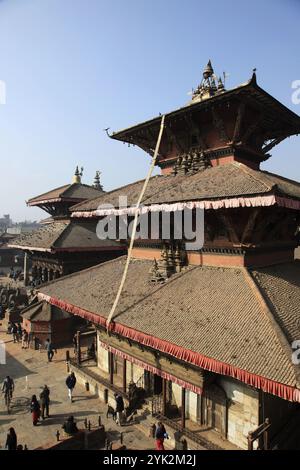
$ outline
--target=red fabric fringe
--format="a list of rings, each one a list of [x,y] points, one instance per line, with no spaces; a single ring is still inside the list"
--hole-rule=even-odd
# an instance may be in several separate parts
[[[164,340],[155,337],[138,331],[119,323],[112,322],[109,327],[110,331],[118,334],[144,345],[160,351],[183,361],[197,366],[205,370],[231,377],[248,385],[279,397],[286,400],[300,402],[300,391],[294,387],[283,384],[249,372],[192,351]],[[106,326],[106,318],[55,298],[39,293],[39,298],[68,312],[86,319],[105,328]]]

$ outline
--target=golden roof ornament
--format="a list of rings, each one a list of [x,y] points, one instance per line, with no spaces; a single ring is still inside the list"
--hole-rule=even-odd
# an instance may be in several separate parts
[[[77,164],[75,171],[72,181],[72,183],[80,184],[81,183],[81,179],[83,175],[83,167],[81,167],[81,171],[79,173],[79,169]]]
[[[199,86],[194,91],[192,95],[192,103],[195,102],[204,100],[209,98],[215,95],[225,91],[224,85],[221,79],[216,76],[210,60],[209,60],[203,72],[203,77]]]
[[[209,60],[203,72],[203,77],[206,81],[209,77],[213,76],[214,72],[211,62],[211,60]]]

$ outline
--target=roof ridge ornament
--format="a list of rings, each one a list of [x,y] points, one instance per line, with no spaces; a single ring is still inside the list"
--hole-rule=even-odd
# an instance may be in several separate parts
[[[201,101],[217,94],[225,92],[225,87],[221,77],[218,78],[215,74],[210,59],[203,71],[203,77],[199,86],[193,91],[192,96],[192,102]]]
[[[75,182],[75,184],[79,184],[81,183],[81,179],[83,175],[83,171],[84,169],[82,166],[80,171],[79,173],[79,168],[77,164],[75,171],[72,181],[73,185]]]
[[[101,172],[98,170],[97,170],[94,178],[94,182],[92,186],[96,189],[101,190],[99,191],[103,191],[103,186],[101,185],[100,178]]]

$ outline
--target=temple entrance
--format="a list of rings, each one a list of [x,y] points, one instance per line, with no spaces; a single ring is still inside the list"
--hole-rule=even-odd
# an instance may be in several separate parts
[[[203,424],[208,426],[218,432],[223,436],[226,437],[227,429],[227,398],[224,390],[220,387],[214,384],[212,384],[204,391],[202,403],[202,420]]]
[[[154,395],[160,395],[162,392],[162,378],[159,376],[155,374],[153,376],[153,391]]]

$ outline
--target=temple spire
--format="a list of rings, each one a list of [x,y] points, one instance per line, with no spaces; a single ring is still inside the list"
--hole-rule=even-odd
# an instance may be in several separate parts
[[[100,171],[96,171],[96,172],[93,185],[94,188],[99,190],[103,190],[103,187],[100,182],[100,176],[101,172]]]
[[[76,183],[79,184],[81,183],[81,179],[83,174],[83,167],[81,167],[81,171],[79,173],[79,169],[77,164],[75,171],[72,181],[72,183]]]
[[[203,71],[203,76],[200,84],[193,93],[192,98],[192,102],[201,101],[217,94],[224,92],[225,90],[222,80],[215,75],[214,70],[212,66],[211,60],[209,60]]]

